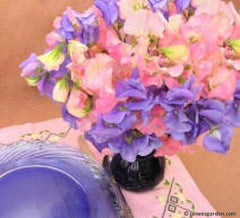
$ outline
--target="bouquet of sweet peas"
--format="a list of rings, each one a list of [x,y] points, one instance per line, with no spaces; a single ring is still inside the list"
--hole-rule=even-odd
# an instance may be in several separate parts
[[[233,133],[232,127],[240,125],[240,62],[240,16],[231,2],[227,3],[217,0],[95,0],[94,4],[83,14],[68,8],[61,17],[57,17],[54,22],[54,30],[47,35],[46,40],[49,48],[41,55],[31,54],[29,58],[21,64],[22,73],[29,85],[37,87],[41,94],[46,95],[62,105],[62,116],[73,127],[83,132],[85,136],[100,152],[107,147],[115,153],[120,153],[123,158],[130,162],[135,161],[137,155],[145,156],[155,151],[155,156],[170,155],[181,149],[186,149],[198,139],[200,135],[204,136],[203,145],[207,150],[222,153],[227,153]]]

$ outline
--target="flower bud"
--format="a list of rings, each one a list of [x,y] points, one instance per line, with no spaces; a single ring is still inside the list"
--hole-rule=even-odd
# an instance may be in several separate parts
[[[173,46],[167,47],[162,47],[161,50],[163,55],[169,59],[171,61],[175,61],[180,60],[184,62],[185,61],[187,61],[188,57],[188,50],[186,46],[184,45],[177,45]]]
[[[229,43],[231,47],[235,53],[235,54],[240,56],[240,39],[232,39],[227,41],[229,42]]]
[[[60,65],[64,62],[65,58],[65,56],[63,52],[62,51],[62,44],[60,44],[53,49],[45,54],[38,56],[38,60],[45,66],[46,70],[50,70],[48,71],[54,70],[58,70]]]
[[[67,99],[69,91],[69,86],[66,80],[67,79],[62,79],[60,80],[56,83],[52,94],[53,98],[55,101],[65,103]]]
[[[38,82],[41,78],[40,76],[35,76],[37,77],[25,77],[25,79],[27,82],[29,86],[36,86]]]
[[[70,96],[66,105],[68,112],[72,115],[79,118],[83,118],[83,117],[87,116],[87,115],[91,109],[92,102],[91,101],[91,100],[87,94],[79,90],[73,90],[70,95]]]

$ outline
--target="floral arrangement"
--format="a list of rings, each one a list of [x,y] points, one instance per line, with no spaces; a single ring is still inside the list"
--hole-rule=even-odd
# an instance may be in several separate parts
[[[187,150],[191,144],[195,143],[199,136],[203,135],[203,145],[207,150],[222,153],[227,153],[233,133],[233,127],[240,126],[240,63],[240,16],[231,2],[227,3],[219,0],[107,0],[95,0],[94,4],[83,14],[68,8],[61,17],[57,17],[54,22],[54,31],[49,33],[46,38],[48,49],[41,55],[31,54],[29,58],[21,64],[22,72],[21,76],[25,78],[29,85],[37,87],[41,94],[46,95],[62,105],[62,116],[72,127],[84,132],[86,138],[100,151],[109,147],[114,153],[120,153],[123,158],[130,162],[135,161],[137,155],[144,156],[156,150],[155,156],[171,155],[182,149]]]

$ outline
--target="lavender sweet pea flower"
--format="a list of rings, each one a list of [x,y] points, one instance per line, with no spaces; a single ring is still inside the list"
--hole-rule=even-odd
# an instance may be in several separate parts
[[[229,103],[228,104],[226,108],[226,118],[224,120],[225,122],[230,123],[232,123],[230,124],[236,127],[240,127],[240,100],[235,100]]]
[[[224,119],[225,123],[228,125],[232,125],[236,127],[240,127],[240,80],[238,80],[236,84],[236,88],[234,94],[234,100],[227,103],[226,109],[226,113]]]
[[[178,13],[180,13],[188,7],[191,1],[192,0],[175,0],[175,2],[177,9]]]
[[[62,112],[62,116],[64,120],[70,124],[71,128],[76,129],[78,128],[76,120],[77,122],[78,118],[70,114],[69,113],[65,105],[63,105],[61,110]]]
[[[233,134],[233,130],[231,127],[227,126],[222,126],[217,130],[215,130],[209,134],[204,137],[203,144],[204,146],[207,150],[225,154],[228,150],[230,146],[230,142]]]
[[[136,116],[129,111],[124,105],[120,103],[109,113],[104,115],[98,119],[97,123],[85,134],[85,138],[92,142],[96,148],[100,151],[104,148],[108,146],[109,141],[113,140],[117,140],[117,137],[122,134],[126,131],[128,131],[136,121]]]
[[[223,124],[226,111],[225,105],[220,101],[215,99],[201,99],[197,101],[197,102],[187,106],[184,110],[189,120],[189,123],[192,127],[190,132],[185,133],[185,136],[183,141],[181,142],[184,144],[190,144],[194,143],[197,137],[203,133],[207,132],[209,130],[214,126],[218,126]]]
[[[208,123],[212,126],[221,124],[223,121],[224,115],[226,111],[225,105],[220,101],[216,99],[202,99],[198,101],[197,104],[199,108],[199,116],[203,119],[208,120]]]
[[[192,75],[181,87],[176,87],[168,91],[165,97],[161,102],[162,107],[163,107],[168,111],[170,111],[176,108],[181,108],[186,104],[195,102],[196,94],[202,89],[199,87],[195,87],[193,86],[195,79]]]
[[[62,17],[61,22],[60,21],[61,26],[57,31],[64,40],[71,40],[75,38],[76,36],[76,32],[74,26],[69,17],[68,14],[64,14]]]
[[[120,135],[117,139],[112,139],[114,140],[109,141],[108,145],[111,150],[115,153],[120,153],[123,159],[124,159],[130,162],[134,162],[136,159],[137,155],[144,156],[145,156],[149,154],[153,152],[152,151],[161,146],[162,146],[162,143],[154,134],[150,135],[143,135],[139,132],[136,130],[129,130]]]
[[[97,16],[93,11],[89,9],[85,13],[77,15],[76,19],[80,22],[81,26],[81,31],[79,35],[79,37],[82,43],[85,44],[93,44],[98,41],[99,35],[99,27],[97,23]]]
[[[194,143],[198,136],[203,133],[211,129],[212,127],[221,125],[224,123],[225,117],[226,109],[224,105],[221,101],[214,99],[201,99],[198,101],[188,105],[181,109],[176,109],[168,112],[164,120],[165,124],[168,128],[169,133],[171,134],[174,139],[179,140],[185,145]]]
[[[48,73],[47,73],[43,75],[40,80],[37,84],[37,87],[39,91],[42,95],[46,95],[51,98],[52,98],[52,92],[55,85],[56,81],[54,78],[50,77]]]
[[[106,24],[108,27],[110,26],[117,20],[119,12],[118,10],[117,1],[119,0],[95,0],[94,5],[101,11]]]
[[[31,76],[31,77],[33,76],[37,76],[38,73],[37,70],[41,65],[40,61],[37,59],[37,55],[34,53],[32,53],[29,57],[28,59],[21,63],[19,67],[23,70],[22,71],[21,75],[22,77]]]
[[[164,13],[166,13],[168,10],[168,6],[169,0],[148,0],[149,5],[152,11],[155,12],[159,10],[160,11]]]
[[[130,97],[140,99],[146,99],[147,97],[147,92],[143,84],[137,79],[138,75],[138,70],[136,69],[135,68],[132,77],[128,80],[122,80],[117,82],[115,90],[115,94],[117,98],[128,97]]]
[[[236,88],[234,94],[234,99],[237,100],[235,99],[240,99],[240,80],[237,80],[236,84]]]
[[[162,96],[162,92],[165,92],[163,87],[158,88],[157,86],[150,86],[146,88],[147,95],[146,99],[142,99],[138,100],[134,99],[132,101],[128,101],[126,104],[126,106],[129,110],[134,111],[140,111],[141,113],[142,122],[144,125],[148,123],[149,119],[150,113],[154,106],[159,105],[161,94]]]
[[[117,127],[123,131],[129,130],[136,121],[137,120],[136,115],[132,114],[127,108],[124,104],[119,103],[111,112],[102,116],[102,118],[106,123],[117,126]]]
[[[102,118],[99,118],[96,124],[92,126],[92,128],[88,131],[85,134],[85,138],[91,142],[100,152],[105,148],[108,147],[108,142],[112,139],[116,139],[123,131],[119,128],[116,126],[107,124]]]
[[[164,119],[164,122],[165,124],[168,128],[168,130],[172,137],[176,140],[183,140],[185,136],[184,134],[187,132],[191,131],[192,128],[190,124],[189,125],[189,120],[182,110],[178,109],[179,110],[173,110],[167,113]]]

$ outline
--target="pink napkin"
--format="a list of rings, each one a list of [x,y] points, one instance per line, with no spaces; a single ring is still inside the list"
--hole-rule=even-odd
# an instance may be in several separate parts
[[[134,193],[123,190],[124,194],[129,205],[132,210],[134,217],[139,218],[178,218],[191,217],[191,212],[212,213],[216,213],[214,209],[200,191],[182,163],[180,159],[176,156],[167,157],[167,162],[165,178],[157,187],[150,191],[142,193]],[[38,139],[54,141],[67,145],[80,148],[82,150],[92,156],[99,161],[101,161],[103,155],[99,154],[94,147],[84,141],[82,136],[75,130],[69,128],[68,124],[60,119],[56,119],[37,123],[29,123],[22,125],[8,127],[0,130],[0,145],[8,144],[9,143],[20,140],[27,140]],[[194,217],[205,217],[203,216],[198,216],[194,215]]]

